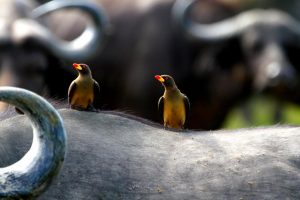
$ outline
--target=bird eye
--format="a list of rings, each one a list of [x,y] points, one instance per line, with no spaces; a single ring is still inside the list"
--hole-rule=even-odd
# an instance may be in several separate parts
[[[162,77],[166,80],[168,80],[168,77]]]

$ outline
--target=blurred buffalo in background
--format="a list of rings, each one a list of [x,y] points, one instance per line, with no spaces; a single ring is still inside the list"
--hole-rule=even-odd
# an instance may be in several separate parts
[[[255,9],[247,10],[231,17],[211,23],[205,23],[194,20],[191,20],[191,13],[196,13],[195,5],[201,1],[184,0],[178,1],[175,10],[175,15],[184,31],[183,32],[191,42],[196,43],[201,47],[205,46],[206,50],[202,51],[208,55],[198,57],[198,62],[192,66],[196,77],[213,77],[208,80],[216,79],[215,83],[208,81],[209,87],[224,87],[220,102],[227,102],[221,100],[228,95],[226,99],[235,98],[231,93],[233,91],[239,91],[234,89],[242,86],[246,86],[246,90],[248,95],[259,92],[270,94],[280,101],[290,101],[295,103],[299,103],[299,70],[297,67],[299,63],[297,56],[299,53],[299,47],[300,25],[297,20],[285,12],[274,9]],[[219,72],[231,73],[233,79],[224,80],[220,79]],[[230,87],[227,86],[236,79],[241,81]],[[250,81],[250,87],[245,85],[245,80]],[[211,88],[210,92],[222,91]],[[214,86],[217,82],[218,86]]]
[[[187,128],[213,129],[220,128],[230,110],[239,103],[248,98],[251,94],[259,92],[267,92],[280,99],[299,103],[297,57],[299,49],[299,26],[297,20],[286,12],[268,9],[239,11],[240,4],[227,4],[222,1],[194,0],[126,0],[122,1],[110,0],[94,0],[96,4],[101,5],[108,17],[110,24],[102,51],[93,51],[97,56],[86,59],[92,70],[94,78],[100,83],[101,91],[101,99],[98,103],[98,107],[105,109],[117,109],[135,114],[158,122],[160,118],[157,108],[157,102],[163,90],[153,77],[157,74],[169,74],[173,76],[178,86],[189,98],[191,102],[191,111]],[[75,38],[82,32],[85,23],[81,15],[61,13],[47,16],[47,27],[55,33],[58,38],[62,38],[68,41]],[[60,74],[55,71],[49,74],[51,95],[60,96],[75,76],[67,74],[65,81],[60,82],[53,77]],[[84,62],[78,53],[73,62]],[[61,97],[67,97],[65,92]]]
[[[2,0],[0,6],[0,67],[0,86],[7,85],[21,87],[31,90],[38,93],[53,97],[63,97],[72,78],[71,73],[73,71],[66,68],[65,63],[77,59],[85,60],[93,56],[100,48],[104,34],[105,18],[97,5],[90,3],[63,1],[59,1],[51,2],[46,5],[42,5],[37,8],[33,1]],[[65,41],[57,37],[49,30],[44,22],[40,19],[43,15],[60,10],[66,11],[68,9],[76,9],[81,11],[86,14],[90,21],[82,33],[71,41]]]

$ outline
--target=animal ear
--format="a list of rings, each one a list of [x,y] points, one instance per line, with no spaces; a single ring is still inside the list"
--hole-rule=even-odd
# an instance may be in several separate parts
[[[4,42],[5,45],[5,43],[9,43],[11,41],[10,30],[10,25],[8,21],[9,20],[4,19],[0,19],[0,31],[1,29],[0,36],[0,42],[1,46]]]
[[[20,19],[15,21],[12,26],[12,40],[17,43],[22,43],[28,39],[32,38],[36,38],[39,40],[46,40],[49,35],[47,29],[35,21],[30,19],[27,19],[23,18],[25,19]]]
[[[292,65],[293,66],[298,70],[300,70],[300,62],[299,58],[300,52],[300,47],[294,44],[289,44],[291,45],[286,45],[284,48],[285,51],[289,61]]]

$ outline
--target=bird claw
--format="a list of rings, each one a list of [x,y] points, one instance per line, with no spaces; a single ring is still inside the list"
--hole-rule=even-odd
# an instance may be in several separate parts
[[[100,111],[96,109],[91,105],[90,104],[87,108],[83,108],[79,106],[71,106],[71,110],[72,109],[80,111],[94,112],[98,112]]]
[[[86,111],[93,112],[99,112],[99,110],[98,110],[91,105],[89,105],[86,109]]]

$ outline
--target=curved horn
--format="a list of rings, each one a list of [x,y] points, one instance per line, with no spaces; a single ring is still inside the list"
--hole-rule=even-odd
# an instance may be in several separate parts
[[[32,11],[32,17],[37,18],[41,17],[55,11],[68,8],[77,8],[86,12],[91,16],[93,23],[89,23],[87,27],[83,33],[72,41],[64,41],[59,39],[52,34],[47,30],[44,31],[44,35],[41,39],[43,44],[49,48],[50,48],[52,52],[61,57],[71,60],[86,60],[95,55],[100,50],[103,45],[103,41],[106,35],[108,27],[108,22],[106,17],[103,13],[102,9],[97,5],[93,3],[89,2],[84,2],[62,1],[58,0],[56,1],[52,1],[42,5],[36,8]]]
[[[230,38],[235,36],[241,33],[248,28],[257,24],[276,24],[285,26],[292,25],[292,27],[299,27],[298,23],[285,13],[279,11],[273,10],[264,10],[256,9],[248,11],[243,12],[233,17],[224,20],[219,22],[208,24],[203,24],[194,22],[187,17],[193,5],[199,1],[195,0],[177,0],[174,5],[173,10],[173,17],[178,25],[184,29],[186,33],[191,39],[203,41],[216,41]],[[299,29],[296,31],[300,33]]]
[[[14,105],[19,108],[30,118],[33,130],[33,142],[30,149],[21,160],[10,166],[4,168],[0,168],[0,199],[25,199],[36,196],[43,191],[60,169],[65,156],[66,140],[66,136],[61,117],[52,106],[41,97],[33,93],[26,90],[12,87],[0,87],[0,100]]]

